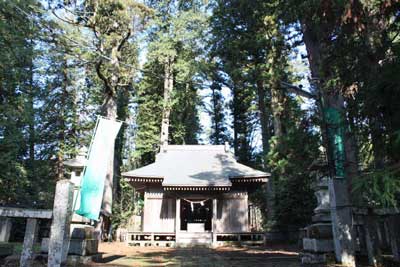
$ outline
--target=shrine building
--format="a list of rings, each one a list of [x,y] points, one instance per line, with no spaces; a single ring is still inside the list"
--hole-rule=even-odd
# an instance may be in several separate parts
[[[129,232],[127,242],[132,245],[186,246],[197,245],[217,246],[229,242],[243,242],[261,243],[265,242],[264,234],[256,232],[252,224],[253,216],[250,208],[249,195],[268,181],[270,174],[249,167],[237,162],[228,145],[164,145],[156,156],[155,163],[121,174],[136,190],[144,195],[144,206],[142,216],[142,229],[138,232]]]

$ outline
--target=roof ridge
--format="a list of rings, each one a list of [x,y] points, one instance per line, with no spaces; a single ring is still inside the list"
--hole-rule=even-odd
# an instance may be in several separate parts
[[[199,150],[218,151],[225,151],[225,146],[223,145],[204,145],[201,144],[197,145],[168,145],[168,148],[167,146],[166,151],[176,151],[183,150],[188,151]]]

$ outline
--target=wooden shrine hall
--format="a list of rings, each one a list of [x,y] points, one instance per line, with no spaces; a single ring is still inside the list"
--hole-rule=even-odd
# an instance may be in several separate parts
[[[248,195],[267,181],[270,174],[249,167],[237,162],[228,145],[164,145],[156,156],[155,163],[121,174],[138,191],[144,194],[144,206],[141,232],[129,232],[127,236],[129,245],[187,246],[200,244],[210,246],[222,245],[227,242],[264,242],[264,234],[252,232],[249,223],[249,206]]]

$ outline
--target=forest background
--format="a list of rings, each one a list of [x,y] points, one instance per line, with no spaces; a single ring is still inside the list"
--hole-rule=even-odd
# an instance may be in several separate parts
[[[169,144],[231,144],[239,162],[272,173],[270,185],[257,191],[252,200],[263,211],[265,228],[277,225],[287,230],[304,226],[310,221],[315,202],[313,188],[318,178],[328,174],[332,164],[326,156],[330,149],[323,109],[333,96],[340,107],[341,125],[345,132],[345,151],[344,167],[354,205],[373,207],[393,207],[399,204],[400,178],[400,11],[398,1],[361,0],[357,1],[242,0],[210,1],[146,0],[137,2],[129,0],[19,0],[0,2],[0,205],[42,208],[51,206],[56,181],[63,178],[66,171],[63,161],[75,157],[81,147],[89,145],[97,115],[125,121],[115,145],[114,172],[114,208],[112,218],[115,225],[124,224],[129,217],[140,209],[141,204],[137,194],[120,177],[121,172],[151,163],[159,149],[162,120],[169,125]]]

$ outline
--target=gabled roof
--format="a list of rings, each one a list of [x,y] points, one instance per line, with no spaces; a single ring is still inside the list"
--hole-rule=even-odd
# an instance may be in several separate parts
[[[166,148],[162,148],[160,153],[157,154],[155,162],[144,167],[123,173],[122,175],[127,178],[162,178],[162,186],[232,186],[232,180],[242,178],[241,181],[246,178],[261,178],[266,178],[270,176],[270,173],[263,172],[238,163],[231,152],[226,150],[225,145],[168,145]]]

